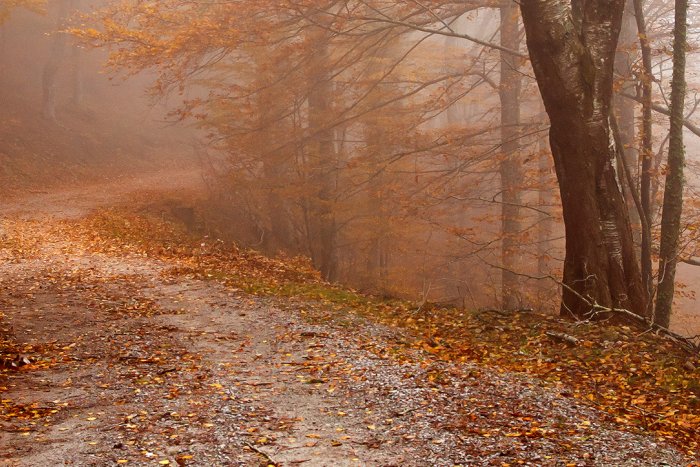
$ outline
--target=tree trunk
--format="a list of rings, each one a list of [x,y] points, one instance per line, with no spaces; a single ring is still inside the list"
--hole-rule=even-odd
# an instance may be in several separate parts
[[[6,55],[7,29],[7,27],[4,22],[0,21],[0,84],[5,80],[7,67],[6,62],[7,62]]]
[[[517,272],[519,265],[518,237],[520,230],[520,191],[519,184],[521,180],[520,162],[517,157],[520,146],[520,107],[521,75],[519,68],[519,58],[505,52],[500,52],[500,77],[499,94],[501,110],[501,144],[503,159],[500,164],[500,172],[502,196],[501,215],[502,249],[501,254],[503,267],[501,276],[502,298],[502,309],[513,310],[520,307],[519,286]],[[520,45],[519,34],[519,17],[517,4],[511,0],[503,0],[500,9],[500,45],[510,50],[518,50]]]
[[[314,34],[309,80],[310,87],[308,97],[310,142],[308,146],[308,161],[313,193],[310,202],[311,210],[310,214],[311,242],[310,248],[314,264],[320,271],[323,278],[329,281],[335,280],[337,271],[336,244],[336,226],[334,208],[335,196],[336,164],[335,145],[333,139],[333,130],[326,124],[330,117],[332,84],[326,67],[330,60],[324,32]]]
[[[262,59],[270,59],[270,50],[255,55],[257,81],[256,86],[259,90],[257,94],[256,110],[258,130],[253,134],[252,150],[264,153],[261,158],[263,177],[260,183],[264,193],[265,211],[268,217],[264,228],[263,249],[270,254],[275,254],[281,251],[291,254],[298,254],[291,221],[288,210],[288,202],[283,195],[283,190],[287,187],[290,174],[289,163],[293,156],[289,154],[289,146],[280,145],[292,130],[290,121],[283,114],[287,111],[280,104],[279,96],[274,93],[273,81],[277,78],[268,67],[263,66]],[[268,151],[269,145],[278,145],[280,149],[273,151]]]
[[[84,82],[83,59],[83,51],[76,40],[72,40],[71,57],[70,64],[71,62],[71,105],[76,109],[81,109],[83,102]],[[83,6],[81,0],[71,0],[70,5],[71,13],[74,14],[80,11]]]
[[[638,39],[632,0],[627,0],[623,18],[619,42],[615,60],[615,71],[621,83],[619,87],[620,92],[631,95],[635,94],[635,83],[633,73],[633,67],[637,60],[637,53],[636,46]],[[635,101],[618,95],[614,95],[614,108],[620,132],[620,138],[623,146],[621,149],[627,166],[634,170],[630,175],[636,182],[637,176],[637,156],[635,136]],[[625,197],[633,224],[640,225],[639,215],[632,200],[631,190],[637,190],[637,182],[629,187],[627,183],[623,183]],[[618,172],[622,173],[623,168],[618,166]],[[637,237],[641,238],[641,234]]]
[[[56,121],[56,80],[60,65],[64,55],[67,39],[66,34],[60,31],[65,27],[68,14],[69,4],[68,0],[58,0],[58,5],[56,29],[53,33],[52,42],[47,62],[45,63],[42,75],[42,113],[45,118],[52,121]]]
[[[624,0],[593,0],[583,3],[564,0],[523,0],[521,8],[532,64],[551,124],[550,143],[560,189],[566,235],[566,248],[561,314],[588,318],[597,306],[623,308],[639,313],[645,311],[645,300],[629,217],[616,169],[616,150],[612,141],[609,121],[612,93],[614,59],[624,8]]]
[[[548,213],[554,203],[554,187],[551,178],[548,174],[551,174],[551,161],[549,157],[549,149],[546,141],[543,137],[539,144],[540,159],[539,162],[539,203],[539,209],[545,212],[539,213],[538,228],[538,265],[537,270],[539,276],[546,276],[550,274],[551,242],[551,238],[554,227],[553,216]],[[549,289],[549,283],[545,286]]]
[[[448,127],[450,128],[459,123],[459,114],[460,104],[458,101],[458,87],[456,86],[450,85],[446,93],[448,106],[445,112]],[[445,39],[444,60],[444,73],[447,75],[451,75],[456,72],[456,68],[452,62],[455,60],[453,55],[454,51],[458,46],[458,39],[448,35]]]
[[[651,49],[647,35],[646,24],[643,8],[643,0],[633,0],[635,16],[642,58],[642,70],[640,75],[642,90],[642,118],[640,127],[641,139],[641,149],[640,195],[642,208],[641,217],[644,217],[642,234],[641,255],[641,266],[643,282],[649,306],[651,305],[652,277],[651,228],[652,213],[651,178],[653,156],[652,137],[652,84],[653,74],[651,54]]]
[[[75,43],[72,48],[71,59],[71,104],[73,107],[78,109],[82,106],[83,100],[84,83],[83,76],[83,57],[82,50]]]
[[[367,201],[371,223],[369,234],[370,238],[367,261],[367,274],[371,287],[383,294],[388,291],[388,284],[389,235],[387,204],[385,199],[386,179],[384,170],[380,170],[370,175],[367,185]],[[381,167],[382,151],[387,150],[387,143],[383,137],[377,113],[369,117],[365,131],[366,137],[368,154],[374,167]]]
[[[674,285],[679,245],[680,226],[683,203],[684,171],[684,154],[683,131],[684,107],[686,88],[685,74],[686,70],[687,16],[688,0],[675,0],[675,9],[673,72],[671,90],[669,152],[662,215],[659,267],[659,282],[654,323],[667,328],[670,323],[674,292]]]

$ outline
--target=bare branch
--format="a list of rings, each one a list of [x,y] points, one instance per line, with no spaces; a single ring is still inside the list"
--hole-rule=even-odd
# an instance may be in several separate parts
[[[683,123],[684,127],[686,128],[694,134],[700,137],[700,128],[691,122],[684,118]],[[652,109],[657,112],[670,117],[670,112],[668,108],[663,106],[659,104],[652,104]],[[641,98],[631,94],[622,92],[617,95],[633,100],[637,102],[642,103]]]

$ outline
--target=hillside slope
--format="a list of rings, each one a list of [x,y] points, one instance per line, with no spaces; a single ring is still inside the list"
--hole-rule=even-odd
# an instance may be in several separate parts
[[[48,121],[41,116],[37,98],[20,94],[14,96],[8,89],[0,89],[0,195],[5,196],[9,194],[31,190],[43,191],[52,186],[78,184],[89,181],[104,180],[126,173],[139,173],[188,166],[190,157],[189,146],[183,143],[186,139],[172,140],[173,130],[156,131],[153,125],[138,125],[138,120],[121,120],[117,118],[109,118],[88,108],[76,109],[67,106],[61,109],[61,119],[56,122]]]

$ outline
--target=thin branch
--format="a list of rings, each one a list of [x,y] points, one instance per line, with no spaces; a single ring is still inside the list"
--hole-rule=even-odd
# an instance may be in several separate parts
[[[690,131],[695,135],[700,137],[700,128],[691,122],[684,118],[683,123],[684,127]],[[668,108],[658,104],[653,103],[652,108],[653,110],[666,116],[670,116],[670,112]],[[622,92],[618,94],[618,95],[635,101],[639,103],[643,103],[640,97],[630,94]]]

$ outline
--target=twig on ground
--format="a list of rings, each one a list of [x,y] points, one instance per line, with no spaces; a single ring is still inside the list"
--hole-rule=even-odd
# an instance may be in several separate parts
[[[244,445],[261,456],[268,462],[268,466],[271,465],[275,466],[279,465],[270,455],[256,447],[253,444],[247,443]]]

